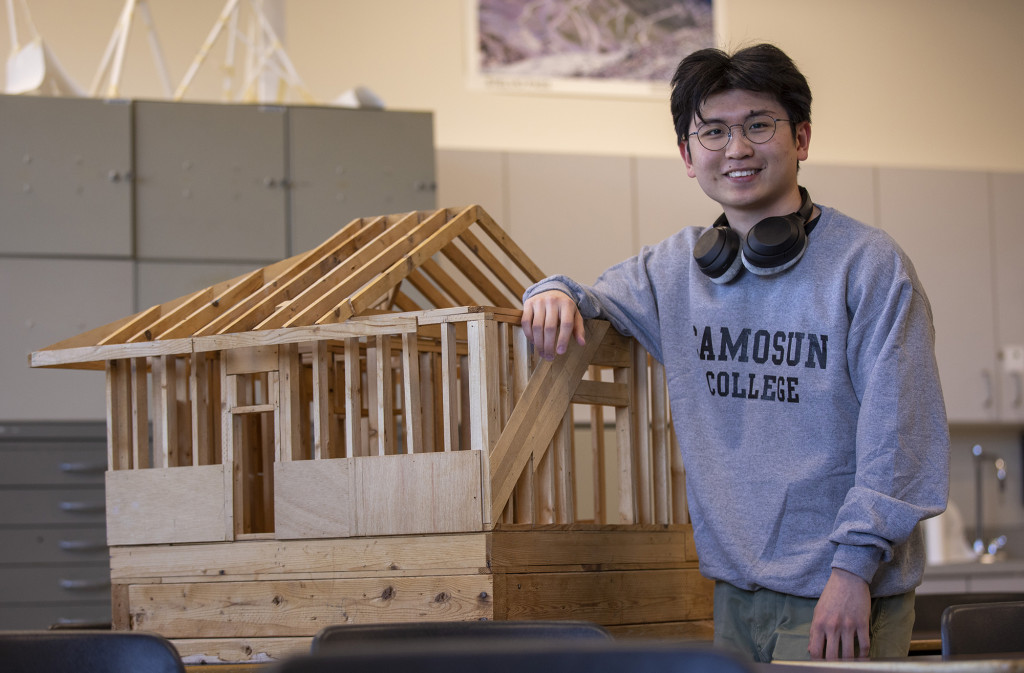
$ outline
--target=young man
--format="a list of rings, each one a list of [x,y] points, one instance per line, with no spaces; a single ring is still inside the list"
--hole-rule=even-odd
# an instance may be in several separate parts
[[[674,77],[671,105],[680,151],[688,173],[724,211],[714,228],[689,227],[605,272],[591,288],[557,275],[527,289],[522,324],[535,349],[546,359],[565,352],[570,338],[583,343],[583,318],[603,318],[638,341],[665,366],[677,433],[687,473],[687,493],[702,574],[715,580],[715,642],[758,660],[906,655],[913,623],[914,588],[921,582],[924,558],[919,521],[944,511],[948,489],[948,432],[934,354],[931,309],[909,259],[888,235],[811,200],[797,182],[798,163],[809,156],[811,94],[805,78],[781,49],[759,44],[731,54],[708,48],[683,59]]]

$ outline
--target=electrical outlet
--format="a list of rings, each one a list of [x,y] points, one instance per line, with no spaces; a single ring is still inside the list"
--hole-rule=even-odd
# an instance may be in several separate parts
[[[1005,346],[1002,351],[1003,369],[1008,372],[1019,372],[1024,373],[1024,346],[1018,345],[1012,346]]]

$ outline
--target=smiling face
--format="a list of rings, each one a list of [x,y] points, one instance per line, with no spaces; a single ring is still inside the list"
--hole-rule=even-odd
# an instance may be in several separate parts
[[[797,181],[798,162],[807,159],[811,124],[803,122],[797,124],[795,139],[789,121],[778,121],[775,136],[765,144],[753,144],[743,135],[739,126],[732,127],[732,137],[725,149],[717,151],[706,150],[693,136],[679,146],[689,176],[697,179],[703,191],[721,205],[732,227],[743,235],[755,224],[766,217],[790,214],[797,210],[801,203]],[[703,120],[696,117],[691,121],[688,133],[693,132],[703,123],[720,122],[729,125],[740,125],[752,115],[764,114],[779,119],[787,119],[787,113],[773,96],[740,89],[732,89],[709,96],[701,111]]]

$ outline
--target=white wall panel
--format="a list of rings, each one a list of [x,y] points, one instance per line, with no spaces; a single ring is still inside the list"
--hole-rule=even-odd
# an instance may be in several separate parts
[[[623,157],[600,157],[532,154],[511,154],[509,158],[509,223],[504,227],[546,274],[563,273],[583,283],[593,283],[601,271],[629,256],[635,247],[635,229],[632,205],[630,159]]]
[[[801,166],[798,176],[799,183],[807,188],[813,201],[820,204],[838,209],[846,214],[870,225],[877,226],[879,221],[876,182],[876,169],[868,167],[823,165],[805,161]]]
[[[440,208],[474,204],[479,204],[504,228],[508,227],[507,202],[507,154],[502,152],[447,150],[437,150],[438,197],[436,202]]]
[[[685,165],[681,157],[671,158],[636,158],[636,194],[640,245],[653,245],[687,226],[710,226],[721,213],[720,206],[704,194],[696,180],[687,176]]]

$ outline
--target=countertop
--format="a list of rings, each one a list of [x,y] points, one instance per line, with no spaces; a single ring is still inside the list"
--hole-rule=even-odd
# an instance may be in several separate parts
[[[979,575],[1024,574],[1024,559],[1008,559],[989,563],[983,563],[976,561],[953,563],[937,565],[926,565],[924,572],[925,578],[949,576]]]

